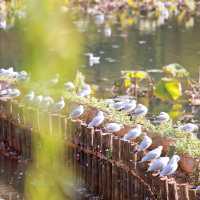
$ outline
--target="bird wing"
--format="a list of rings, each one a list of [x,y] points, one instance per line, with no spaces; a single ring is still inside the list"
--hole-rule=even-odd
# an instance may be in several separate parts
[[[101,117],[97,116],[92,119],[92,120],[88,125],[88,127],[98,126],[98,125],[100,122],[100,118]]]
[[[177,164],[170,164],[168,165],[162,170],[160,174],[161,176],[165,176],[170,175],[175,172],[178,166]]]
[[[70,115],[71,118],[79,117],[81,113],[80,109],[76,109],[72,111]]]

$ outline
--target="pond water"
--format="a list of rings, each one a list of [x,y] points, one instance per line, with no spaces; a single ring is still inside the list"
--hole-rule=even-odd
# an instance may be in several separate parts
[[[79,68],[86,73],[88,82],[99,84],[112,84],[114,80],[118,79],[121,70],[150,69],[157,69],[167,64],[174,63],[176,62],[182,65],[188,69],[192,76],[196,78],[198,75],[200,64],[200,18],[196,18],[193,27],[187,29],[183,25],[179,25],[175,20],[170,20],[164,25],[155,29],[155,31],[149,32],[142,32],[138,26],[134,26],[125,30],[121,30],[116,24],[112,29],[112,33],[111,37],[106,37],[104,33],[104,25],[100,26],[96,26],[94,22],[90,20],[88,27],[85,32],[81,34],[85,40],[84,47],[83,57],[86,62]],[[12,66],[19,67],[22,59],[22,52],[23,48],[17,36],[17,31],[13,30],[8,31],[0,31],[0,66]],[[89,52],[93,53],[96,56],[100,56],[100,63],[90,67],[88,63],[88,57],[84,55],[84,54]]]
[[[168,21],[165,25],[159,27],[154,31],[146,33],[139,30],[141,27],[135,26],[122,31],[116,24],[112,29],[112,33],[111,37],[106,37],[104,33],[104,26],[96,26],[91,19],[88,28],[84,33],[81,33],[85,41],[84,48],[85,53],[91,52],[96,56],[100,56],[100,63],[90,67],[88,63],[88,57],[83,54],[85,62],[80,68],[86,75],[89,82],[97,84],[109,85],[113,83],[113,81],[119,78],[120,72],[121,70],[150,69],[160,68],[164,65],[177,62],[187,68],[193,77],[197,78],[200,65],[200,18],[196,18],[193,27],[187,29],[183,25],[179,25],[175,20]],[[23,47],[20,42],[17,36],[17,33],[14,29],[9,31],[0,31],[0,66],[15,66],[16,68],[20,67]]]
[[[124,37],[123,31],[117,29],[117,26],[113,28],[113,35],[110,37],[105,37],[103,27],[90,28],[84,35],[86,39],[86,51],[94,53],[97,56],[101,56],[100,63],[92,67],[85,66],[84,70],[89,78],[91,80],[98,84],[106,80],[110,83],[119,78],[120,72],[122,70],[149,69],[162,68],[164,65],[177,62],[187,68],[190,73],[193,77],[197,78],[200,64],[200,19],[196,17],[194,27],[187,29],[173,20],[158,28],[155,31],[148,33],[141,32],[138,27],[134,27],[130,28],[126,31],[127,37]]]

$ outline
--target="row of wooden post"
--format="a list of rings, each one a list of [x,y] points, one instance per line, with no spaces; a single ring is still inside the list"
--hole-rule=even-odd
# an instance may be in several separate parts
[[[67,119],[67,114],[63,115],[59,114],[53,114],[22,105],[20,105],[14,101],[10,102],[0,102],[0,110],[1,114],[0,119],[0,142],[12,150],[13,149],[25,159],[31,159],[31,147],[33,134],[42,131],[48,134],[62,134],[63,137],[68,145],[67,154],[67,161],[72,160],[69,163],[73,169],[77,180],[77,184],[83,184],[92,192],[90,193],[98,194],[100,198],[107,200],[123,200],[136,199],[140,200],[145,199],[182,200],[199,200],[199,195],[197,191],[189,188],[187,184],[179,184],[174,181],[169,181],[168,179],[162,180],[146,172],[146,165],[140,164],[137,162],[141,157],[142,155],[134,153],[135,145],[129,142],[123,141],[109,133],[103,133],[101,129],[89,129],[83,122],[77,121],[72,121]]]

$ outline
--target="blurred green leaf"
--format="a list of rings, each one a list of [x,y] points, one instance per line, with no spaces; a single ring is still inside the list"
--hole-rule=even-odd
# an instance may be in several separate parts
[[[126,78],[125,80],[124,78],[124,86],[125,88],[129,88],[130,87],[132,83],[130,79]]]
[[[120,72],[123,73],[121,74],[128,78],[133,78],[142,80],[143,79],[147,78],[148,77],[148,73],[144,71],[124,71]]]
[[[174,63],[173,64],[169,64],[169,65],[163,67],[163,69],[164,73],[168,74],[174,77],[180,77],[178,78],[187,77],[189,76],[189,72],[182,66],[180,64]]]
[[[154,92],[157,97],[163,100],[176,100],[182,96],[182,91],[181,84],[178,80],[174,79],[172,79],[162,78],[157,84]]]

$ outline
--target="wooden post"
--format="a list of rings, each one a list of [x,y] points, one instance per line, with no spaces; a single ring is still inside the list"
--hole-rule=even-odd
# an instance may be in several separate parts
[[[94,136],[93,141],[94,151],[101,152],[101,135],[103,134],[101,130],[95,130],[94,132]]]
[[[26,155],[25,153],[26,159],[30,160],[32,157],[32,131],[29,127],[29,129],[24,129],[24,132],[26,136]]]
[[[113,137],[112,148],[112,159],[118,161],[120,160],[120,141],[118,137]]]
[[[61,115],[60,117],[61,121],[61,130],[62,138],[67,141],[67,131],[68,133],[67,126],[67,119],[65,115]]]
[[[192,200],[198,200],[197,197],[197,195],[196,190],[190,189],[189,190],[189,199]]]
[[[188,185],[187,184],[184,184],[180,185],[180,191],[179,195],[180,193],[180,198],[178,199],[185,200],[191,200],[189,198]]]
[[[19,107],[18,102],[14,101],[13,100],[11,104],[12,108],[12,118],[15,120],[13,121],[19,122]]]
[[[106,161],[106,172],[107,182],[106,180],[107,184],[107,199],[111,199],[110,200],[112,199],[112,164],[108,161]]]
[[[119,200],[119,196],[118,183],[119,179],[118,181],[118,170],[116,166],[115,167],[115,163],[112,167],[112,200]]]
[[[8,100],[4,102],[5,108],[4,106],[5,110],[5,113],[8,118],[10,118],[11,114],[12,107],[11,104],[11,100]]]
[[[112,134],[108,133],[102,133],[101,136],[101,150],[102,154],[108,158],[110,158],[110,157],[109,153],[111,152],[112,145],[111,147],[112,143]]]
[[[39,114],[38,109],[32,109],[32,115],[30,115],[32,123],[32,126],[35,132],[36,130],[36,133],[39,129]]]
[[[169,197],[168,181],[168,179],[161,180],[160,178],[160,185],[161,193],[160,191],[161,195],[161,198],[164,200],[170,200]]]
[[[94,146],[93,142],[94,134],[94,129],[93,128],[89,129],[87,127],[86,136],[85,134],[86,138],[86,149],[91,150],[93,149],[93,144]]]
[[[99,174],[99,178],[98,182],[99,188],[98,186],[99,190],[98,191],[99,195],[103,197],[103,170],[104,160],[99,160],[98,167]]]
[[[51,114],[50,117],[51,115],[51,120],[50,122],[51,126],[50,135],[54,136],[58,136],[61,137],[61,120],[59,115],[57,114]]]
[[[18,121],[21,125],[25,123],[24,116],[24,105],[20,104],[18,106],[19,110],[18,108],[18,113],[19,121]]]
[[[107,199],[107,192],[106,194],[107,188],[107,184],[106,169],[106,163],[103,159],[102,164],[102,189],[103,199]]]
[[[3,127],[3,121],[4,121],[2,117],[0,115],[0,143],[4,141]]]
[[[168,183],[169,193],[169,200],[178,200],[178,198],[177,187],[176,182],[172,181],[174,182],[170,182]]]
[[[50,113],[43,111],[45,112],[41,111],[43,112],[38,112],[38,119],[39,117],[38,123],[39,121],[38,126],[39,130],[41,133],[45,133],[50,134],[50,129],[51,125],[50,127],[51,119],[51,115],[48,114]]]

